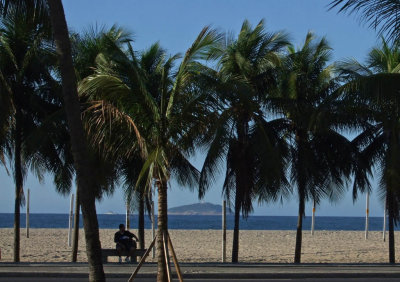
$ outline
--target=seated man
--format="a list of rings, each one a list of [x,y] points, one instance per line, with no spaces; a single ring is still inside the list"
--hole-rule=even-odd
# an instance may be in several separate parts
[[[138,238],[132,233],[126,230],[124,224],[120,224],[119,227],[119,231],[115,233],[114,240],[116,244],[116,249],[119,255],[119,263],[123,262],[122,261],[121,257],[122,253],[124,250],[128,251],[128,255],[125,260],[127,262],[131,261],[128,259],[133,255],[136,248],[136,242],[132,240],[133,236],[138,242]]]

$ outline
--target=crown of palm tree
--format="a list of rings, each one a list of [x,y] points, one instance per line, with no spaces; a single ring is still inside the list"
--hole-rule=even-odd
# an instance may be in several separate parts
[[[387,189],[394,189],[390,183],[399,177],[400,167],[397,160],[397,147],[400,145],[395,137],[398,126],[400,103],[398,96],[400,89],[398,82],[400,78],[400,50],[397,44],[389,45],[383,37],[381,46],[373,48],[368,55],[365,65],[353,60],[348,60],[343,62],[338,65],[341,73],[347,83],[339,90],[346,94],[345,98],[349,103],[353,103],[353,107],[358,118],[364,120],[363,129],[362,133],[354,139],[353,143],[359,148],[360,153],[355,172],[355,183],[353,189],[353,196],[357,197],[357,191],[363,191],[371,188],[370,180],[374,166],[380,171],[381,193],[382,197],[385,197]]]
[[[106,136],[108,118],[104,119],[105,115],[111,116],[114,124],[118,127],[118,123],[131,129],[126,131],[130,138],[119,138],[122,136],[126,137],[123,132],[112,142],[117,143],[128,140],[127,145],[120,148],[133,148],[138,146],[142,148],[142,155],[146,157],[142,172],[139,176],[140,180],[147,174],[147,183],[151,183],[151,178],[169,179],[171,173],[175,175],[178,181],[192,185],[196,177],[196,169],[186,161],[186,155],[177,148],[181,148],[190,153],[194,130],[193,128],[197,119],[200,115],[198,104],[200,97],[195,95],[191,88],[195,67],[197,66],[195,59],[202,57],[202,53],[217,36],[215,31],[205,28],[182,59],[175,73],[174,62],[179,59],[180,55],[168,57],[163,49],[157,43],[141,54],[139,60],[129,43],[126,50],[116,48],[114,53],[108,56],[102,55],[98,56],[96,74],[88,77],[80,85],[79,90],[91,101],[92,106],[88,108],[95,113],[92,125],[102,125],[102,130],[95,129],[99,134],[97,140]],[[124,152],[130,153],[131,149]],[[132,139],[138,141],[133,143]]]
[[[25,165],[29,165],[36,173],[40,180],[44,170],[54,171],[58,169],[64,173],[68,173],[69,168],[65,166],[61,156],[62,148],[55,145],[56,139],[65,138],[66,131],[62,132],[63,115],[60,111],[61,104],[60,97],[54,94],[59,93],[59,86],[53,75],[56,71],[55,65],[56,61],[55,53],[51,40],[51,34],[42,21],[45,11],[41,9],[37,10],[18,8],[12,6],[8,10],[7,15],[3,16],[0,25],[1,32],[0,43],[0,54],[2,61],[0,68],[0,83],[2,90],[1,98],[2,102],[1,119],[2,128],[8,137],[7,150],[9,157],[15,157],[12,148],[14,144],[13,137],[15,133],[17,108],[20,113],[18,122],[22,125],[22,148],[24,152],[23,171],[27,170]],[[66,183],[62,184],[61,179],[66,179],[59,177],[58,181],[61,191],[68,186]],[[60,126],[58,131],[54,130],[56,123]]]
[[[281,112],[286,117],[291,138],[289,142],[292,148],[291,177],[292,181],[298,185],[301,183],[305,200],[312,199],[318,203],[322,197],[337,198],[343,190],[345,182],[343,176],[349,176],[351,159],[344,157],[351,155],[349,151],[342,151],[348,143],[347,139],[339,134],[336,130],[345,124],[337,110],[341,106],[334,92],[337,86],[333,71],[333,65],[328,65],[331,49],[324,37],[316,42],[315,37],[312,33],[308,33],[304,45],[298,50],[291,46],[284,62],[283,78],[281,84],[281,98],[277,98],[274,102]],[[342,162],[341,168],[338,161],[339,155],[343,157]],[[305,161],[302,165],[298,164]]]
[[[260,200],[275,199],[279,195],[280,187],[284,187],[285,179],[283,175],[284,159],[281,155],[285,150],[285,146],[280,141],[279,124],[268,122],[264,111],[268,94],[276,84],[276,71],[280,64],[280,50],[289,43],[285,33],[265,33],[264,21],[260,21],[257,26],[253,29],[247,20],[245,21],[236,40],[232,38],[227,38],[224,45],[220,45],[219,49],[214,49],[210,57],[219,58],[216,71],[207,73],[214,76],[214,81],[207,81],[214,93],[213,102],[213,121],[209,126],[208,133],[202,143],[208,147],[207,155],[202,169],[200,181],[200,197],[202,197],[219,172],[222,162],[226,160],[226,169],[224,187],[225,196],[230,200],[231,196],[241,196],[240,208],[246,217],[252,210],[252,202],[257,196]],[[238,185],[237,181],[239,172],[246,175],[242,185]],[[246,158],[240,157],[239,151],[242,149]]]

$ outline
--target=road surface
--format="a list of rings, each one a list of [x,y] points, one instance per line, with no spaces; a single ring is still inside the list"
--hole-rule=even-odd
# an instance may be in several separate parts
[[[298,279],[185,279],[184,282],[260,282],[264,281],[269,282],[321,282],[319,281],[328,282],[390,282],[397,282],[400,280],[397,278],[324,278],[307,278],[303,279]],[[16,277],[0,277],[0,282],[82,282],[87,281],[87,279],[81,278],[72,278],[42,277],[38,278]],[[127,278],[109,278],[106,282],[127,282]],[[139,279],[135,279],[134,282],[153,282],[156,280],[153,278],[143,278]],[[178,281],[175,278],[174,281]]]

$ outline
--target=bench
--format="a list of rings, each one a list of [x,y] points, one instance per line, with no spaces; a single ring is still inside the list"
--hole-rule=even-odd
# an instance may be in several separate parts
[[[116,249],[102,249],[102,257],[103,263],[107,263],[109,255],[110,256],[119,256],[119,255]],[[141,257],[146,253],[147,249],[136,249],[134,252],[133,256],[131,256],[131,261],[132,263],[136,263],[137,261],[137,257],[139,256]],[[128,252],[129,251],[126,250],[122,251],[122,256],[128,256]]]

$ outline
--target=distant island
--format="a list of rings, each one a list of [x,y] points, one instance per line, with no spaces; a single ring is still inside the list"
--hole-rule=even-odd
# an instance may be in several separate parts
[[[197,203],[195,204],[185,205],[172,208],[168,209],[168,214],[171,215],[222,215],[222,206],[220,205],[208,203]],[[227,214],[231,213],[228,207],[227,210]]]

